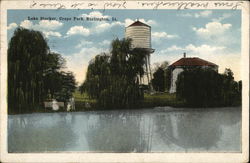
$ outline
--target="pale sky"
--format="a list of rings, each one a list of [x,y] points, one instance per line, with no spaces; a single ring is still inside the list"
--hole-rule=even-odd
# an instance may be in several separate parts
[[[241,52],[241,10],[105,10],[105,13],[101,10],[8,10],[8,41],[12,37],[14,30],[19,26],[30,29],[38,30],[42,32],[47,40],[51,51],[59,53],[66,59],[67,65],[67,69],[71,71],[75,74],[77,82],[80,83],[84,81],[88,63],[94,56],[102,52],[109,52],[110,48],[110,42],[116,38],[124,38],[125,27],[138,18],[143,22],[151,26],[152,34],[152,46],[155,50],[151,57],[151,66],[158,62],[168,61],[172,63],[179,59],[183,56],[183,52],[187,52],[187,57],[199,57],[219,65],[219,72],[223,72],[225,68],[230,68],[234,72],[235,80],[241,80],[240,72]],[[73,17],[84,17],[107,18],[111,21],[89,21],[74,20]],[[55,17],[55,20],[40,20],[40,17]],[[38,17],[39,20],[28,20],[28,17]],[[71,18],[71,20],[60,20],[60,17],[67,18]],[[112,21],[112,16],[118,21]]]

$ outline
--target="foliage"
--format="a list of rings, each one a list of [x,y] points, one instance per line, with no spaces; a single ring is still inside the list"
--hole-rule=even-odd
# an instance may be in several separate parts
[[[75,92],[76,86],[75,78],[72,72],[61,72],[59,75],[59,80],[57,80],[57,84],[59,88],[55,93],[55,96],[53,98],[57,99],[59,101],[67,102],[67,100],[71,98],[73,95],[74,90]]]
[[[45,99],[50,98],[55,98],[56,93],[64,91],[64,92],[72,92],[75,84],[73,74],[69,73],[65,73],[60,70],[64,67],[65,61],[60,54],[50,52],[49,47],[41,32],[37,31],[30,30],[22,28],[17,28],[14,33],[14,34],[9,43],[8,54],[8,108],[9,112],[21,113],[26,112],[34,112],[37,107],[42,106]],[[67,98],[71,95],[68,93]]]
[[[220,74],[212,69],[206,68],[208,69],[200,68],[195,68],[191,69],[187,69],[178,75],[177,84],[177,97],[184,99],[189,106],[196,107],[224,106],[230,106],[240,104],[241,98],[241,88],[240,84],[233,80],[233,74],[230,69],[226,69],[225,74]]]
[[[162,92],[165,90],[165,84],[164,80],[165,82],[164,70],[160,67],[156,70],[157,71],[153,73],[152,85],[153,85],[154,90]]]
[[[168,91],[170,87],[171,77],[171,72],[169,68],[168,67],[168,62],[164,61],[166,62],[164,62],[160,65],[161,64],[157,64],[155,72],[154,71],[153,75],[152,83],[154,90],[161,92]]]
[[[15,32],[9,44],[8,55],[8,100],[9,108],[18,109],[19,112],[21,112],[21,108],[23,107],[24,111],[28,111],[32,108],[24,107],[25,106],[30,105],[31,107],[36,104],[40,103],[44,100],[45,96],[43,86],[44,88],[44,71],[46,67],[46,59],[49,49],[46,41],[43,37],[41,33],[36,31],[31,31],[24,29],[18,28]]]
[[[124,39],[120,40],[118,39],[114,39],[111,45],[111,53],[112,54],[108,55],[104,53],[96,56],[89,64],[87,73],[86,80],[80,87],[81,92],[86,91],[91,98],[95,98],[100,106],[104,108],[113,108],[117,107],[122,108],[130,108],[136,106],[140,100],[144,96],[139,87],[139,77],[143,77],[144,71],[143,66],[145,61],[146,51],[142,49],[130,49],[131,45],[131,39]]]
[[[57,81],[61,81],[62,77],[62,73],[59,71],[64,67],[65,63],[65,60],[61,55],[56,53],[50,53],[52,52],[48,53],[48,54],[46,58],[47,59],[46,61],[45,78],[44,76],[45,84],[44,89],[45,89],[47,96],[48,99],[51,99],[55,97],[55,93],[61,90],[61,84],[58,82],[54,82]]]

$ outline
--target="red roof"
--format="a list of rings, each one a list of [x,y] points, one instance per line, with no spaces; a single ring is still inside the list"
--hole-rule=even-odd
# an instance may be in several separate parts
[[[217,65],[211,62],[201,59],[197,57],[192,57],[194,58],[182,58],[172,64],[171,66],[217,66]]]
[[[141,22],[137,20],[138,21],[136,21],[127,27],[134,26],[145,26],[150,27],[150,26]]]

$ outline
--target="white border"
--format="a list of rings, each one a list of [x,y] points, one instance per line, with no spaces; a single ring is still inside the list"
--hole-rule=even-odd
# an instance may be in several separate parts
[[[7,9],[29,9],[30,5],[32,1],[1,1],[1,32],[0,36],[1,36],[0,70],[0,78],[1,82],[0,87],[1,116],[0,119],[0,147],[1,149],[0,162],[248,162],[249,144],[249,78],[249,2],[245,1],[242,4],[242,62],[241,72],[243,87],[242,124],[242,153],[120,153],[122,154],[114,153],[86,153],[82,152],[74,153],[50,153],[28,154],[30,153],[22,154],[7,153],[7,80]],[[137,3],[143,1],[126,1],[126,6],[131,9],[138,9],[143,8]],[[209,4],[207,9],[230,9],[230,7],[214,7],[214,1],[193,1],[195,2],[208,2]],[[53,2],[59,2],[68,6],[74,2],[70,1],[52,1]],[[105,1],[89,1],[91,2],[98,2],[99,8],[103,8]],[[167,7],[159,6],[159,9],[176,9],[176,7]],[[237,3],[240,1],[224,1],[230,3]],[[42,9],[42,7],[37,6],[32,9]],[[51,1],[37,1],[35,2],[46,2],[51,3]],[[202,9],[204,8],[194,7],[191,9]],[[152,5],[144,8],[152,9]],[[80,3],[88,1],[76,1]],[[114,9],[111,7],[105,7],[108,9]],[[84,5],[80,8],[87,8]],[[149,1],[153,3],[158,1]],[[111,2],[117,2],[117,1],[108,1]],[[184,1],[187,2],[193,2],[191,1]],[[48,9],[54,9],[53,7]],[[118,1],[121,2],[125,1]]]

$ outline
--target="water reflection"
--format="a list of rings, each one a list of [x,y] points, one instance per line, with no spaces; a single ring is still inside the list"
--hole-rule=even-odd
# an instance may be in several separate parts
[[[8,131],[8,152],[32,152],[61,151],[62,149],[66,149],[71,146],[74,146],[74,141],[75,137],[74,133],[71,128],[70,124],[66,120],[66,115],[62,119],[60,114],[56,116],[52,115],[41,120],[41,116],[36,118],[31,116],[18,116],[12,117],[9,121]],[[54,123],[50,123],[55,118],[59,119],[61,120]]]
[[[140,128],[141,116],[135,117],[128,113],[116,114],[102,114],[98,116],[98,119],[95,124],[88,123],[88,129],[86,133],[89,149],[90,151],[121,152],[144,152],[146,147],[146,142],[144,138],[141,134]]]
[[[216,145],[222,133],[220,125],[216,125],[213,121],[215,119],[208,119],[202,115],[197,115],[190,113],[185,114],[187,115],[178,115],[179,119],[169,116],[161,116],[161,118],[155,118],[155,120],[157,128],[156,132],[160,135],[164,143],[168,144],[173,143],[185,149],[200,148],[204,148],[207,150],[211,147]]]
[[[236,151],[240,151],[241,147],[240,140],[241,134],[241,113],[240,108],[213,109],[204,111],[196,110],[183,110],[167,111],[163,108],[153,110],[141,110],[133,111],[129,110],[117,111],[85,112],[65,113],[42,114],[16,115],[9,116],[8,125],[8,147],[9,152],[37,152],[60,151],[77,151],[100,152],[182,152],[213,151],[221,151],[225,152]]]
[[[164,115],[157,115],[154,120],[156,125],[156,129],[155,131],[166,145],[175,145],[179,147],[185,151],[217,151],[221,147],[218,147],[219,142],[225,140],[222,140],[223,129],[225,134],[231,134],[225,132],[224,124],[226,126],[232,126],[238,123],[238,128],[234,129],[236,133],[236,138],[231,139],[232,142],[227,143],[236,143],[235,150],[237,149],[240,150],[240,127],[239,123],[240,119],[240,112],[233,110],[229,112],[228,111],[222,112],[202,112],[198,111],[188,112],[185,111],[177,113]],[[224,146],[224,151],[226,151],[227,146]],[[223,151],[223,149],[220,150]]]

